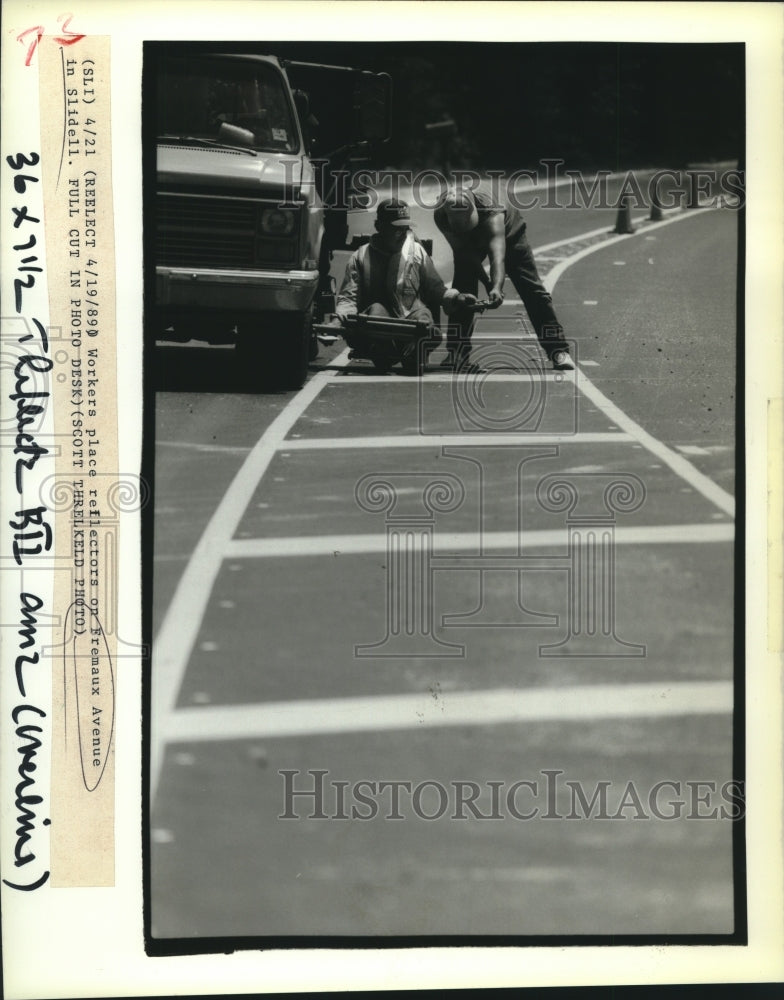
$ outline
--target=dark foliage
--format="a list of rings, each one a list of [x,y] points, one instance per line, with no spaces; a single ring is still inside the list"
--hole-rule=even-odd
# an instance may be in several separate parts
[[[255,41],[220,48],[270,53],[282,57],[388,72],[394,81],[392,138],[378,153],[377,163],[396,168],[452,167],[505,169],[533,168],[544,158],[563,159],[567,168],[613,169],[648,166],[682,167],[687,163],[742,159],[744,136],[744,48],[743,44],[666,43],[445,43],[441,42],[267,43]],[[346,85],[336,73],[326,86],[323,75],[317,83],[302,77],[324,136],[346,129]],[[436,131],[425,126],[452,120],[455,128]]]

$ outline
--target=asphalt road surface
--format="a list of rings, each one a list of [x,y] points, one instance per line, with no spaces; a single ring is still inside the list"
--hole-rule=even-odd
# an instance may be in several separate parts
[[[322,351],[300,393],[246,395],[235,388],[231,349],[193,345],[157,348],[151,864],[152,924],[155,937],[479,935],[724,935],[733,933],[732,815],[733,603],[736,214],[727,208],[679,212],[616,239],[606,210],[540,211],[529,215],[529,237],[578,361],[576,373],[554,373],[540,353],[511,284],[503,308],[479,319],[474,344],[486,373],[469,377],[438,369],[440,348],[422,379],[376,375],[367,363],[349,361],[341,343]],[[437,238],[433,258],[447,279],[451,273],[448,251]],[[435,235],[428,213],[416,211],[419,235]]]

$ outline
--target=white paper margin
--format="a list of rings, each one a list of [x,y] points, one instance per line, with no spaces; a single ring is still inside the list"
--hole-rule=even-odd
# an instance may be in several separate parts
[[[563,41],[747,42],[747,359],[746,363],[748,495],[747,508],[747,836],[750,946],[744,947],[527,948],[242,952],[231,955],[151,958],[144,954],[142,917],[141,736],[141,664],[123,663],[121,696],[117,709],[116,779],[117,785],[117,888],[62,890],[3,896],[4,980],[8,998],[250,993],[354,989],[758,981],[778,981],[784,977],[784,901],[782,865],[782,705],[780,654],[768,652],[766,637],[766,446],[781,450],[781,441],[767,441],[767,400],[782,394],[782,162],[782,50],[784,10],[780,4],[441,3],[269,3],[264,0],[209,2],[84,2],[71,8],[71,30],[112,35],[112,103],[113,171],[117,265],[118,402],[121,419],[120,470],[139,470],[141,458],[142,243],[140,86],[143,39],[238,39],[244,37],[295,40],[393,39]],[[36,23],[56,34],[63,5],[3,0],[3,156],[27,146],[36,105],[17,33]],[[130,517],[122,523],[120,635],[140,636],[139,519]]]

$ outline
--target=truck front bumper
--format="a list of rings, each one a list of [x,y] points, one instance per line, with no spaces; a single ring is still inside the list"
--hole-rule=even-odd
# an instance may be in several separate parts
[[[166,267],[158,267],[156,273],[156,304],[159,309],[180,308],[243,312],[304,312],[311,305],[318,285],[319,275],[317,270],[298,270],[286,271],[194,269]]]

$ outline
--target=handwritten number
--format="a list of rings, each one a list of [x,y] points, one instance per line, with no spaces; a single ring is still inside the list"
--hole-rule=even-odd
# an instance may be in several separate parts
[[[28,156],[20,153],[15,155],[10,155],[6,157],[7,162],[12,170],[20,170],[24,166],[36,166],[40,160],[39,154],[35,152],[31,152]]]
[[[33,274],[28,274],[25,282],[18,278],[14,280],[15,298],[15,305],[17,314],[21,314],[22,302],[22,293],[23,289],[31,289],[35,284],[35,278]]]
[[[38,25],[25,30],[17,36],[17,41],[21,42],[28,34],[35,33],[35,37],[29,46],[25,60],[25,65],[30,66],[33,55],[39,43],[44,32],[44,26]]]
[[[57,21],[62,23],[62,34],[54,37],[54,41],[65,46],[70,46],[83,39],[86,35],[69,30],[69,26],[74,14],[66,13],[58,16]],[[35,35],[29,43],[25,59],[25,66],[30,66],[35,52],[44,34],[45,28],[42,24],[28,28],[17,36],[17,41],[23,43],[25,38],[30,35]]]
[[[29,241],[25,244],[14,245],[13,249],[17,251],[22,251],[31,249],[35,247],[37,242],[35,234],[31,234]]]
[[[85,37],[84,34],[80,34],[68,30],[73,15],[70,12],[59,16],[57,20],[63,22],[63,36],[59,37],[55,37],[55,41],[65,45],[72,45]]]
[[[38,178],[30,175],[18,175],[14,177],[14,187],[17,193],[22,194],[26,193],[27,182],[38,182]]]

